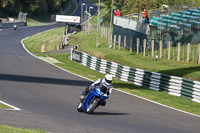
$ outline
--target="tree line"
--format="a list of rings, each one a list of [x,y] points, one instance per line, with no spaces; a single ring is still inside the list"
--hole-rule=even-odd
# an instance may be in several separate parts
[[[174,6],[179,5],[190,3],[192,3],[192,2],[200,6],[200,0],[114,0],[114,9],[120,9],[124,16],[125,15],[135,13],[143,11],[144,8],[148,10],[154,9],[158,9],[161,8],[162,5]],[[106,5],[110,10],[111,6],[112,0],[104,0]]]
[[[0,0],[0,17],[4,17],[17,15],[19,11],[20,12],[24,12],[29,14],[29,16],[36,15],[45,15],[57,13],[64,9],[70,0]],[[114,9],[120,9],[123,15],[125,15],[140,12],[145,8],[148,10],[161,8],[163,4],[171,6],[179,5],[193,2],[197,4],[198,5],[200,5],[200,0],[114,0]],[[101,2],[104,2],[109,10],[111,7],[112,0],[101,0]]]
[[[28,13],[30,15],[28,16],[35,15],[45,15],[55,13],[57,13],[67,5],[70,0],[0,0],[0,17],[4,17],[17,15],[19,11],[20,12]]]

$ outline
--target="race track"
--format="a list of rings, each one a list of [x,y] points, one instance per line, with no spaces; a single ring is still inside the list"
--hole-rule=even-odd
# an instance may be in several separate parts
[[[6,119],[6,112],[0,113],[0,124],[9,124],[26,128],[38,128],[49,132],[62,133],[70,133],[74,132],[89,133],[170,133],[200,133],[200,117],[198,117],[184,113],[161,106],[133,96],[114,90],[105,107],[100,107],[95,110],[94,114],[90,115],[77,112],[76,108],[79,101],[79,94],[84,88],[92,83],[92,82],[64,71],[52,65],[42,61],[30,55],[22,46],[21,41],[24,38],[46,30],[61,26],[63,24],[56,24],[52,25],[35,27],[28,27],[18,28],[16,32],[12,29],[4,30],[0,31],[0,100],[22,109],[15,113],[26,112],[23,117],[14,117],[12,120]],[[30,125],[26,125],[26,119],[32,118],[38,116],[44,118],[43,121],[55,121],[54,128],[49,127],[49,125],[44,122],[44,126],[40,121],[33,123]],[[24,123],[18,123],[18,119],[24,119]],[[7,111],[8,114],[14,115],[15,111],[11,112]],[[26,116],[28,113],[30,116]]]

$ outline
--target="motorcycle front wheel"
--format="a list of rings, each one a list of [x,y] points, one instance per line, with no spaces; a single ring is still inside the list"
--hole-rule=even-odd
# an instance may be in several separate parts
[[[86,111],[86,113],[90,114],[93,113],[93,112],[99,104],[99,102],[96,98],[96,100],[91,100]]]
[[[79,112],[83,112],[82,106],[83,104],[84,103],[80,102],[77,107],[77,111]]]

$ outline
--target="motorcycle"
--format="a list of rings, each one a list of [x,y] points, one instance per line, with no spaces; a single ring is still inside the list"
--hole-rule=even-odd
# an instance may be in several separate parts
[[[85,112],[89,114],[93,113],[94,110],[100,105],[104,106],[105,104],[105,99],[106,99],[109,97],[107,96],[101,92],[100,86],[98,86],[93,88],[92,88],[85,97],[86,98],[82,99],[81,98],[84,94],[84,91],[82,91],[81,95],[80,93],[80,101],[77,107],[77,111],[80,112]]]

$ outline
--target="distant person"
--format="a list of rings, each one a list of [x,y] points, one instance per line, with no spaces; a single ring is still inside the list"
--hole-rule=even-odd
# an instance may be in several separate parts
[[[14,27],[14,30],[17,30],[17,25],[12,26]]]
[[[161,29],[162,36],[167,36],[168,28],[166,25],[162,31]]]
[[[145,9],[144,8],[143,15],[144,20],[148,15],[147,14],[147,10]]]
[[[164,32],[168,32],[168,29],[166,25],[164,31]]]
[[[118,11],[114,10],[114,14],[118,17],[122,16],[121,15],[121,13],[119,9],[116,10]]]

